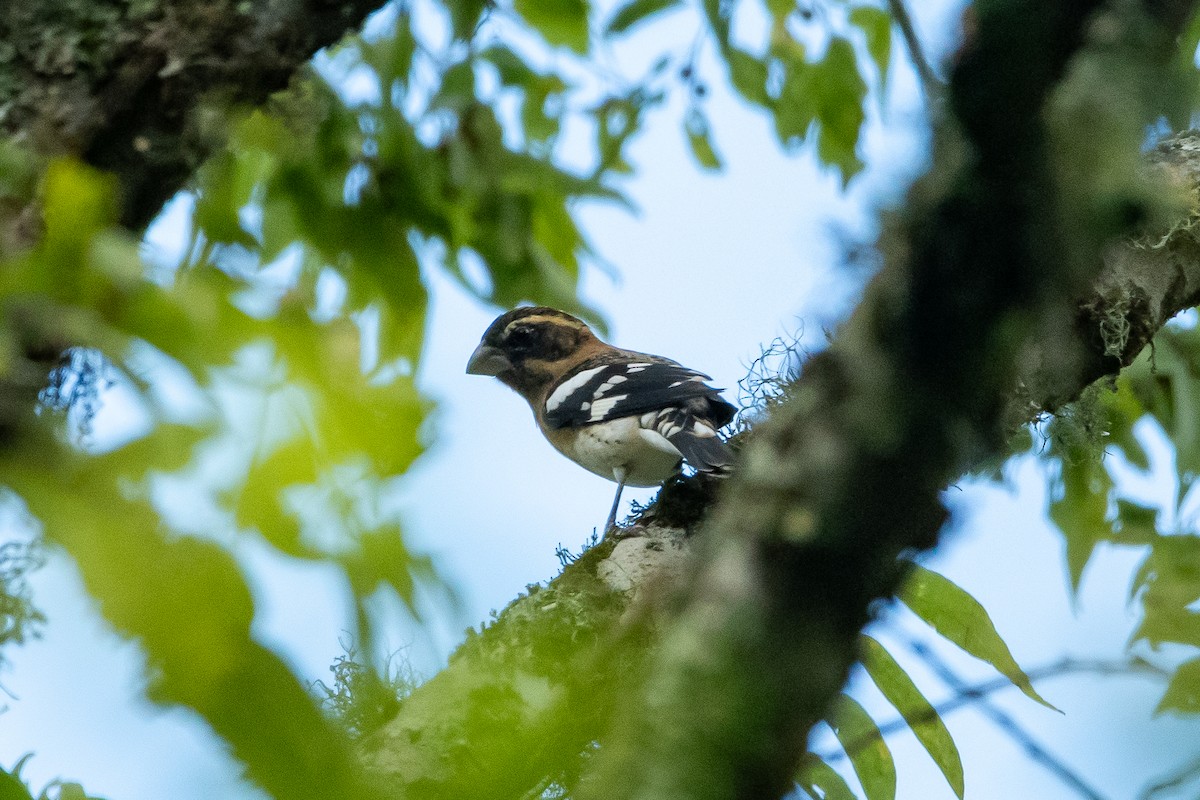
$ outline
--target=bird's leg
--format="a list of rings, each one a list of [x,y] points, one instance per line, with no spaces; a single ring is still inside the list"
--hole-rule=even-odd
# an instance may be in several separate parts
[[[616,528],[616,517],[622,493],[625,483],[627,472],[624,467],[618,467],[613,470],[614,477],[617,483],[616,493],[604,531],[604,536]]]

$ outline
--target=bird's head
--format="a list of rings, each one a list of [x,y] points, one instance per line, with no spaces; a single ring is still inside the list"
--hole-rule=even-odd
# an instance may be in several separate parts
[[[548,307],[520,307],[501,315],[489,327],[468,362],[466,373],[494,376],[526,397],[533,398],[557,375],[561,374],[564,363],[578,358],[599,341],[585,323],[570,314]]]

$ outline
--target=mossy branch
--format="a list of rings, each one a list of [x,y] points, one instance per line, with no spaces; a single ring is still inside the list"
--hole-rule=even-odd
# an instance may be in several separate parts
[[[0,17],[0,130],[44,157],[70,153],[118,176],[121,193],[121,223],[134,230],[142,229],[222,140],[223,130],[212,110],[233,104],[260,105],[273,93],[281,90],[316,51],[360,26],[367,14],[383,4],[378,0],[35,0],[10,4]],[[27,240],[36,237],[36,229],[5,219],[3,227],[24,230]],[[6,216],[20,216],[21,209],[6,209]]]

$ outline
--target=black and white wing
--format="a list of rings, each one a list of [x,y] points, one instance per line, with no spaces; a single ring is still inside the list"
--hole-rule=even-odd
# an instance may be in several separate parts
[[[706,384],[709,376],[663,359],[610,363],[586,362],[573,374],[562,381],[546,399],[544,419],[550,428],[587,425],[624,417],[638,416],[641,427],[663,435],[693,467],[706,471],[713,471],[731,462],[733,454],[717,434],[717,429],[731,421],[736,409],[720,397],[720,390]]]

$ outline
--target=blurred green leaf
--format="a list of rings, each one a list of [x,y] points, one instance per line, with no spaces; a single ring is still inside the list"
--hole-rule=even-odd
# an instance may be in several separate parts
[[[0,800],[35,800],[23,782],[16,776],[6,771],[0,769]]]
[[[961,759],[954,741],[937,712],[891,655],[875,640],[868,636],[860,636],[863,655],[862,663],[868,674],[884,696],[897,710],[934,761],[959,799],[964,797],[964,780]]]
[[[820,124],[817,152],[822,162],[840,169],[844,185],[864,167],[857,154],[859,137],[865,117],[863,106],[867,93],[867,86],[860,73],[853,46],[846,38],[835,37],[829,42],[824,58],[815,65],[815,73],[810,87],[815,96],[816,111]]]
[[[1073,591],[1078,592],[1083,571],[1097,546],[1102,542],[1111,540],[1113,536],[1112,524],[1108,519],[1109,494],[1113,487],[1112,479],[1098,454],[1078,447],[1063,453],[1056,497],[1050,504],[1049,518],[1065,536],[1068,571]]]
[[[844,779],[832,768],[816,757],[811,757],[805,761],[797,782],[810,797],[822,800],[857,800],[856,796]]]
[[[485,10],[489,8],[489,2],[485,0],[457,0],[446,5],[451,17],[451,29],[455,39],[466,41],[472,38]]]
[[[384,88],[383,95],[385,103],[390,93],[386,90],[394,80],[407,83],[417,48],[417,42],[412,30],[411,15],[402,10],[396,16],[395,26],[390,34],[371,41],[360,40],[359,45],[362,49],[364,60],[373,67]]]
[[[719,170],[722,166],[721,161],[711,142],[711,133],[707,119],[699,108],[694,107],[685,114],[684,126],[692,152],[698,163],[704,168],[710,170]]]
[[[24,497],[31,512],[44,523],[47,536],[72,554],[89,592],[99,600],[104,615],[120,633],[139,638],[151,666],[149,694],[159,702],[192,707],[231,745],[232,754],[246,765],[249,777],[277,798],[308,798],[314,795],[367,798],[366,785],[344,739],[338,736],[282,661],[250,638],[254,602],[233,557],[216,545],[190,538],[165,536],[148,506],[113,493],[114,477],[130,486],[150,461],[145,442],[130,446],[102,458],[71,457],[47,438],[38,458],[5,453],[0,460],[0,480]]]
[[[758,105],[769,108],[773,105],[767,90],[768,68],[766,63],[749,53],[736,47],[730,47],[723,51],[728,66],[732,85],[745,99]]]
[[[896,792],[896,771],[893,758],[881,731],[863,707],[848,695],[842,694],[829,718],[829,723],[851,762],[868,800],[894,800]]]
[[[632,0],[616,11],[607,24],[604,31],[604,36],[613,36],[622,34],[639,24],[645,22],[651,17],[664,11],[681,5],[680,0]]]
[[[891,16],[885,9],[868,5],[860,5],[850,9],[849,22],[860,29],[864,33],[868,53],[874,62],[879,79],[878,92],[880,105],[885,102],[891,55],[892,32],[891,27]]]
[[[589,38],[589,8],[586,0],[514,0],[514,7],[519,14],[553,46],[564,46],[583,56],[588,52]]]
[[[1155,710],[1156,714],[1172,711],[1188,714],[1200,714],[1200,658],[1194,658],[1181,665],[1175,672],[1164,695]]]
[[[1140,469],[1146,470],[1150,467],[1148,455],[1134,433],[1134,426],[1148,412],[1131,387],[1127,372],[1118,377],[1116,391],[1106,393],[1102,396],[1104,409],[1108,427],[1108,445],[1118,447],[1122,455],[1132,464]]]
[[[1158,537],[1157,528],[1157,519],[1159,511],[1157,507],[1145,506],[1126,499],[1117,499],[1117,532],[1118,540],[1123,544],[1153,544]]]
[[[1200,646],[1200,614],[1191,609],[1200,598],[1200,536],[1190,535],[1158,536],[1152,541],[1150,551],[1135,575],[1131,592],[1135,597],[1140,591],[1144,616],[1132,637],[1132,641],[1147,640],[1153,647],[1168,642]]]
[[[899,596],[901,601],[942,636],[969,654],[993,666],[1027,696],[1050,709],[1059,710],[1037,693],[1028,677],[1017,663],[982,605],[966,591],[945,577],[916,564],[911,564],[909,577]]]

